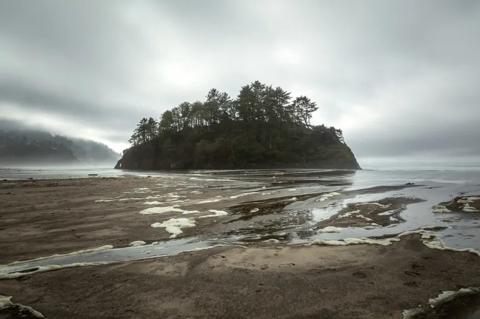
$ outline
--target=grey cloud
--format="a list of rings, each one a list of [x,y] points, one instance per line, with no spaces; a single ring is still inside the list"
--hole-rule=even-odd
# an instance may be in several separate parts
[[[13,103],[19,109],[27,111],[38,111],[46,113],[61,114],[72,120],[89,125],[102,126],[106,125],[116,129],[121,130],[127,126],[133,126],[130,119],[142,116],[142,113],[130,106],[124,106],[118,105],[112,106],[100,104],[94,101],[80,100],[74,97],[61,95],[55,92],[50,92],[42,88],[37,88],[33,86],[10,79],[9,81],[0,81],[0,102],[8,102]]]
[[[214,87],[236,95],[240,86],[255,80],[281,86],[295,94],[307,94],[317,101],[320,109],[314,118],[317,123],[339,126],[344,130],[347,141],[359,156],[480,155],[478,144],[480,129],[476,123],[480,116],[478,84],[480,80],[480,62],[477,57],[480,46],[480,5],[479,1],[431,0],[421,1],[407,0],[327,1],[305,0],[255,0],[105,1],[5,0],[0,3],[0,49],[5,56],[0,61],[0,103],[7,102],[19,112],[29,110],[57,116],[85,129],[104,130],[103,141],[127,141],[130,131],[141,116],[159,116],[161,112],[185,100],[202,99],[209,88]]]

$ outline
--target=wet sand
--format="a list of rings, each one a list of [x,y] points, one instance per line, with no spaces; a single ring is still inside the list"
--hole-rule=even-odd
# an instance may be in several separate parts
[[[289,196],[271,197],[263,195],[260,201],[255,195],[243,190],[243,186],[227,188],[222,186],[222,178],[215,184],[206,186],[202,180],[189,180],[189,187],[185,188],[184,180],[160,185],[158,178],[126,177],[124,178],[92,178],[57,180],[0,181],[0,249],[0,264],[87,249],[108,244],[117,247],[128,246],[131,242],[140,240],[150,242],[168,240],[171,235],[162,228],[149,227],[153,223],[176,216],[176,214],[139,214],[139,212],[150,207],[179,205],[186,210],[197,210],[209,216],[211,209],[227,209],[234,214],[220,218],[196,218],[196,227],[182,229],[185,236],[207,235],[235,231],[249,225],[250,219],[267,214],[279,213],[286,205],[319,195],[319,193],[296,195],[288,190]],[[392,189],[400,189],[405,186],[378,187],[369,191],[380,192]],[[157,203],[157,205],[148,205],[144,203]],[[223,199],[217,202],[219,194]],[[264,190],[264,194],[269,194],[268,190]],[[188,218],[193,215],[181,215]],[[167,197],[166,201],[161,197]]]
[[[401,318],[402,311],[427,303],[428,299],[444,290],[476,285],[480,286],[480,266],[479,257],[471,253],[430,250],[413,235],[389,246],[365,245],[334,247],[325,246],[287,247],[216,248],[202,252],[186,253],[172,257],[102,266],[74,268],[42,273],[16,280],[0,281],[0,291],[4,294],[13,295],[15,302],[31,306],[50,318],[197,318]]]
[[[337,227],[356,227],[381,226],[383,227],[404,221],[399,214],[405,209],[408,204],[421,202],[421,199],[415,198],[395,197],[397,198],[387,198],[373,202],[365,202],[349,204],[346,208],[342,209],[339,213],[335,215],[323,222],[319,223],[320,226],[326,227],[330,226]]]
[[[84,179],[45,181],[6,182],[0,183],[0,213],[2,217],[0,224],[0,262],[4,263],[68,252],[110,244],[117,246],[128,245],[131,241],[138,240],[141,233],[142,240],[157,240],[162,237],[162,233],[146,227],[151,217],[137,214],[140,208],[147,208],[142,205],[142,201],[133,200],[129,201],[97,203],[95,200],[117,196],[139,185],[147,185],[155,183],[150,179],[125,178],[97,179]],[[168,238],[168,234],[164,234],[163,238]]]
[[[480,257],[474,253],[432,249],[423,244],[419,235],[407,235],[388,246],[363,244],[346,246],[290,245],[262,241],[185,253],[174,256],[104,265],[69,268],[0,280],[0,295],[13,297],[12,302],[30,306],[49,318],[333,318],[402,318],[402,311],[422,305],[428,308],[428,300],[447,290],[480,286]],[[291,189],[287,190],[291,196],[279,196],[280,200],[260,200],[240,186],[226,189],[200,181],[181,188],[177,182],[158,185],[159,179],[129,177],[125,178],[91,178],[67,180],[0,182],[0,264],[107,245],[121,247],[138,240],[149,242],[168,240],[171,234],[160,228],[149,227],[154,223],[176,215],[138,214],[149,206],[144,201],[162,201],[162,206],[175,205],[185,196],[189,197],[180,207],[186,210],[197,210],[205,216],[213,209],[227,209],[231,215],[195,219],[197,226],[183,229],[180,237],[215,235],[238,232],[252,220],[264,218],[263,209],[276,216],[290,201],[314,199],[311,194],[298,195]],[[406,203],[390,201],[395,210]],[[6,310],[0,312],[0,318],[11,318]],[[433,313],[429,318],[450,318]],[[387,208],[375,210],[375,215],[385,212]],[[266,194],[270,189],[261,189]],[[149,195],[152,189],[158,190]]]
[[[437,211],[440,210],[439,212],[452,212],[475,213],[480,213],[480,198],[479,194],[474,196],[460,196],[456,197],[449,202],[445,202],[440,204],[436,207]]]
[[[5,264],[10,262],[70,252],[109,244],[116,247],[127,246],[134,241],[140,240],[148,242],[167,240],[170,235],[162,229],[150,227],[150,225],[170,214],[164,214],[160,216],[139,214],[140,211],[156,205],[146,205],[145,202],[156,202],[156,198],[147,198],[176,193],[178,188],[174,183],[171,187],[158,186],[158,180],[154,178],[126,177],[128,178],[90,178],[66,180],[6,181],[0,182],[0,204],[0,263]],[[205,188],[200,184],[195,188],[188,189],[190,199],[199,198],[200,203],[204,198],[213,198],[221,191],[217,188]],[[185,235],[194,235],[205,232],[216,220],[211,218],[197,219],[197,227],[184,229]],[[186,209],[198,209],[208,215],[208,210],[218,208],[219,204],[214,202],[181,205]],[[241,199],[229,199],[220,205],[232,205]],[[173,200],[160,205],[169,206],[178,204]],[[190,193],[196,190],[201,190],[202,194]],[[151,189],[159,189],[152,194]],[[221,192],[229,194],[229,190]]]

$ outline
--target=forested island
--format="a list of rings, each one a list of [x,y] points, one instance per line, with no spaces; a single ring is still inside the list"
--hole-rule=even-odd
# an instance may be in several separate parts
[[[204,102],[185,102],[174,108],[163,113],[158,122],[153,117],[141,119],[130,139],[131,147],[124,151],[123,156],[117,163],[116,168],[133,169],[225,169],[248,168],[341,168],[360,169],[352,150],[343,141],[342,130],[322,125],[312,126],[310,122],[312,115],[318,108],[315,103],[305,96],[292,98],[290,93],[279,87],[275,88],[257,81],[242,87],[237,98],[233,99],[226,93],[213,89],[209,91]]]

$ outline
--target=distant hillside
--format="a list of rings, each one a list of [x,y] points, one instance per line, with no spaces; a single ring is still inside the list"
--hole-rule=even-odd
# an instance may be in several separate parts
[[[331,127],[310,125],[311,114],[317,110],[317,105],[305,96],[292,99],[289,93],[280,88],[267,86],[257,81],[242,88],[237,98],[233,100],[226,94],[213,89],[209,92],[205,102],[184,103],[164,113],[158,122],[152,118],[145,118],[140,121],[130,140],[132,147],[124,151],[123,156],[115,168],[140,169],[220,169],[243,168],[341,168],[356,169],[360,168],[351,150],[344,142],[341,130]]]
[[[0,126],[0,165],[7,166],[36,165],[49,165],[68,164],[75,165],[102,164],[102,163],[110,165],[119,159],[119,155],[105,145],[92,141],[56,135],[41,131],[22,129],[16,129]]]

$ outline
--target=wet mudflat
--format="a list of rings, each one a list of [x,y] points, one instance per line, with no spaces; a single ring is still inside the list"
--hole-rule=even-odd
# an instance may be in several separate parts
[[[77,318],[190,317],[273,317],[358,318],[402,318],[402,311],[423,304],[443,291],[480,286],[479,256],[474,252],[480,248],[478,202],[480,188],[474,176],[460,181],[458,174],[441,179],[431,177],[429,173],[391,174],[342,170],[253,170],[247,171],[210,171],[155,174],[151,176],[15,181],[4,181],[0,183],[0,268],[0,295],[13,297],[15,303],[31,306],[49,318],[61,318],[74,313]],[[445,247],[473,252],[448,251]],[[128,293],[135,302],[125,303]],[[280,311],[285,303],[290,307]]]
[[[219,247],[204,251],[184,253],[176,256],[92,267],[79,267],[35,274],[15,280],[0,281],[0,291],[14,296],[15,302],[32,306],[49,318],[65,318],[73,315],[77,318],[270,318],[400,318],[404,309],[412,308],[445,290],[456,290],[459,286],[480,285],[478,257],[469,253],[445,252],[430,249],[412,236],[386,247],[380,245],[283,247]]]

